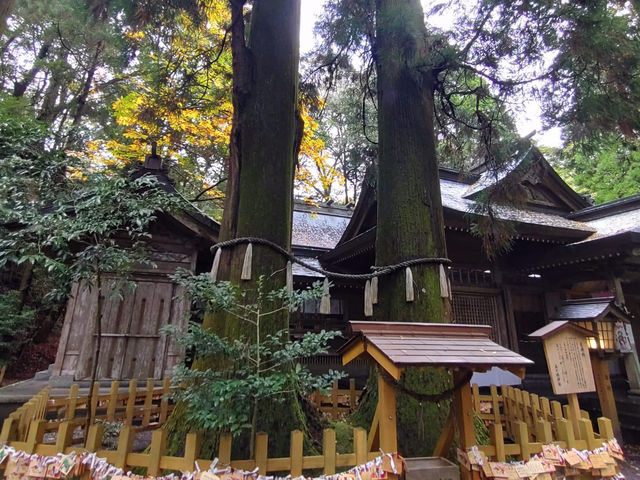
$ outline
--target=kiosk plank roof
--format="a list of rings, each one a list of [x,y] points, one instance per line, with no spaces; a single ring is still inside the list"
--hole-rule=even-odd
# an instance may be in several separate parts
[[[369,352],[377,361],[376,354],[380,353],[397,368],[409,366],[425,366],[458,367],[474,370],[482,370],[495,366],[509,368],[518,368],[533,364],[532,361],[493,342],[490,338],[491,326],[435,323],[385,322],[363,322],[353,321],[349,324],[357,335],[340,349],[345,363],[362,353]]]

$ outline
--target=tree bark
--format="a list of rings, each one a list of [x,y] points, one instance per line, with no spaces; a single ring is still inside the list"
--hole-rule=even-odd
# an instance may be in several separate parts
[[[299,145],[297,132],[302,131],[297,121],[299,44],[300,0],[272,0],[268,2],[255,2],[251,14],[250,38],[246,42],[243,13],[244,0],[230,0],[232,16],[231,41],[233,60],[233,100],[234,110],[228,170],[228,184],[220,240],[249,236],[262,237],[289,250],[291,241],[294,166]],[[286,259],[265,247],[253,245],[252,278],[249,282],[241,280],[240,275],[246,246],[238,246],[223,254],[218,278],[228,279],[249,291],[256,286],[256,281],[262,275],[266,276],[266,290],[280,289],[286,285],[285,271]],[[286,454],[288,446],[290,431],[305,426],[298,401],[293,394],[284,404],[258,405],[255,428],[270,432],[270,453]],[[202,325],[231,338],[253,337],[246,324],[228,316],[207,315]],[[283,312],[263,319],[261,334],[266,336],[288,328],[288,312]],[[199,362],[195,362],[195,369],[204,366]]]
[[[51,47],[51,43],[47,42],[42,45],[39,50],[35,62],[30,70],[26,72],[21,81],[15,83],[12,94],[15,97],[19,98],[23,96],[28,88],[33,82],[41,68],[39,62],[46,58]]]
[[[0,0],[0,36],[4,34],[6,30],[7,25],[6,24],[8,18],[12,13],[15,2],[15,0]]]
[[[388,265],[415,258],[446,257],[446,250],[434,127],[434,73],[428,66],[430,45],[420,0],[376,0],[376,57],[379,149],[377,193],[377,217],[376,262],[378,266]],[[406,302],[404,272],[381,277],[379,281],[379,301],[374,310],[374,319],[381,321],[429,322],[446,322],[450,320],[450,301],[441,297],[438,264],[412,267],[415,301]],[[433,404],[420,404],[406,395],[398,395],[398,425],[400,449],[405,455],[430,454],[439,434],[437,426],[447,414]],[[425,393],[439,392],[447,388],[451,381],[449,375],[434,369],[410,369],[403,382],[409,389]]]

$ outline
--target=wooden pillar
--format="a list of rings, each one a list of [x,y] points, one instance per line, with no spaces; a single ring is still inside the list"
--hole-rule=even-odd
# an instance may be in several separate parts
[[[457,424],[459,436],[458,445],[462,450],[472,447],[476,444],[471,389],[469,382],[465,381],[462,385],[454,394],[452,407],[454,410],[455,423]],[[461,472],[463,480],[470,480],[479,478],[479,472],[469,471],[462,467]],[[466,376],[466,371],[454,371],[453,378],[454,384],[461,382]]]
[[[579,421],[581,417],[579,403],[578,398],[576,393],[567,394],[568,406],[568,419],[571,423],[575,438],[580,439]]]
[[[378,402],[379,415],[378,419],[379,447],[384,453],[392,453],[398,451],[397,438],[396,408],[396,400],[395,391],[392,385],[382,375],[378,375]]]
[[[615,435],[618,440],[622,441],[621,429],[614,395],[610,379],[609,368],[608,362],[600,357],[597,353],[591,353],[591,363],[596,387],[602,412],[602,416],[610,418]]]
[[[638,353],[634,338],[631,353],[624,354],[624,361],[626,374],[631,393],[640,393],[640,363],[638,357]],[[609,287],[614,293],[616,302],[622,306],[625,306],[626,304],[622,287],[620,280],[611,270],[608,275],[607,283]]]

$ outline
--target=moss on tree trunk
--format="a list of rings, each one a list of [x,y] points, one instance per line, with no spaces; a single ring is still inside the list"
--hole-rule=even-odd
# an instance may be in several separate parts
[[[253,3],[249,38],[246,42],[243,13],[244,0],[230,0],[232,15],[232,30],[234,123],[230,142],[229,185],[220,239],[250,236],[260,237],[290,249],[293,200],[293,178],[296,150],[299,43],[300,0],[274,0]],[[252,280],[243,282],[240,277],[246,246],[238,246],[224,255],[220,278],[228,279],[248,290],[255,288],[257,279],[264,274],[267,291],[284,287],[286,259],[263,246],[253,245]],[[305,429],[304,415],[298,400],[293,393],[282,403],[266,402],[258,407],[256,430],[270,433],[270,456],[288,453],[290,430]],[[230,316],[207,315],[203,325],[231,338],[254,337],[249,325]],[[289,328],[289,316],[287,311],[265,318],[260,333],[265,335]],[[174,436],[182,438],[185,428],[177,416],[170,421]],[[246,437],[234,442],[239,455],[246,455],[249,442]],[[210,438],[215,440],[216,432],[211,432]],[[200,362],[196,362],[196,368],[205,366]]]
[[[376,49],[379,149],[377,192],[377,217],[376,262],[378,266],[394,264],[409,259],[428,257],[446,257],[446,250],[434,126],[434,73],[429,65],[430,41],[424,23],[424,15],[419,0],[378,0],[376,16]],[[450,301],[440,295],[439,265],[412,266],[415,300],[406,302],[404,272],[382,277],[379,282],[379,301],[374,310],[374,319],[381,321],[429,322],[446,322],[450,320]],[[419,403],[407,395],[397,395],[399,449],[405,455],[431,454],[448,411],[448,404]],[[440,369],[408,369],[403,381],[406,388],[422,393],[437,393],[451,386],[451,377]]]

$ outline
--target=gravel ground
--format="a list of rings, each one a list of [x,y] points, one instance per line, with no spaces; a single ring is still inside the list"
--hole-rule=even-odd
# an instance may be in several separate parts
[[[640,480],[640,445],[634,445],[626,444],[623,448],[625,455],[626,461],[621,464],[621,471],[625,476],[629,480]]]

